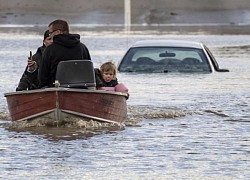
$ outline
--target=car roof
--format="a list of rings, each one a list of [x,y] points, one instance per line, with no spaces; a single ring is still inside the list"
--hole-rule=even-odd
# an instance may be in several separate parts
[[[142,41],[138,41],[131,46],[134,47],[186,47],[195,48],[199,48],[199,49],[203,47],[203,44],[200,42],[191,41],[175,40],[140,40]]]

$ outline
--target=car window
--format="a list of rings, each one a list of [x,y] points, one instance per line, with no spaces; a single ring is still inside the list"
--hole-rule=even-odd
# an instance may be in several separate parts
[[[128,72],[128,71],[137,72],[176,72],[184,72],[188,71],[193,72],[210,72],[211,69],[204,53],[202,49],[191,48],[173,47],[139,47],[135,48],[131,48],[124,57],[120,64],[118,68],[119,71],[123,71]]]

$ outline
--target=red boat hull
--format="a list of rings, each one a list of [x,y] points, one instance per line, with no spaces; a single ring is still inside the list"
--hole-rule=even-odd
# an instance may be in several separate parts
[[[11,119],[14,121],[29,120],[40,117],[48,115],[56,121],[60,121],[67,116],[77,116],[96,120],[100,121],[118,123],[123,123],[127,118],[127,106],[126,102],[127,98],[127,94],[116,92],[97,90],[74,89],[64,88],[48,88],[46,89],[6,93],[5,96],[6,97]]]

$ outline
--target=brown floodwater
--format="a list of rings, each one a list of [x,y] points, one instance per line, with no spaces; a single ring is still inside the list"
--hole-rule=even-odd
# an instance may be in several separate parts
[[[105,124],[101,125],[94,122],[87,124],[80,122],[72,124],[68,123],[61,127],[31,127],[25,123],[21,124],[11,123],[8,117],[8,112],[4,93],[14,91],[25,66],[29,51],[35,52],[37,47],[41,45],[42,37],[34,34],[0,33],[0,91],[1,95],[0,108],[1,112],[0,129],[0,178],[7,179],[250,179],[250,172],[250,80],[250,63],[249,59],[250,35],[183,35],[163,33],[149,33],[141,32],[131,33],[115,32],[111,33],[78,31],[82,36],[82,40],[89,48],[95,67],[99,67],[105,61],[112,60],[117,64],[129,46],[138,40],[147,39],[176,39],[201,41],[209,47],[217,60],[221,68],[226,68],[231,71],[227,73],[197,74],[183,74],[179,73],[167,74],[138,74],[118,73],[118,80],[126,85],[129,89],[130,97],[127,102],[128,106],[128,120],[123,127],[109,126]]]

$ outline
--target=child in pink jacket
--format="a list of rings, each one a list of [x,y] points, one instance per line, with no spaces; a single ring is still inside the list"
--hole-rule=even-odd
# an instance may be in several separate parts
[[[96,84],[97,88],[97,89],[102,90],[116,91],[119,92],[128,93],[128,89],[126,87],[123,83],[118,83],[117,76],[116,78],[117,70],[115,64],[109,61],[101,65],[100,69],[95,69]]]

